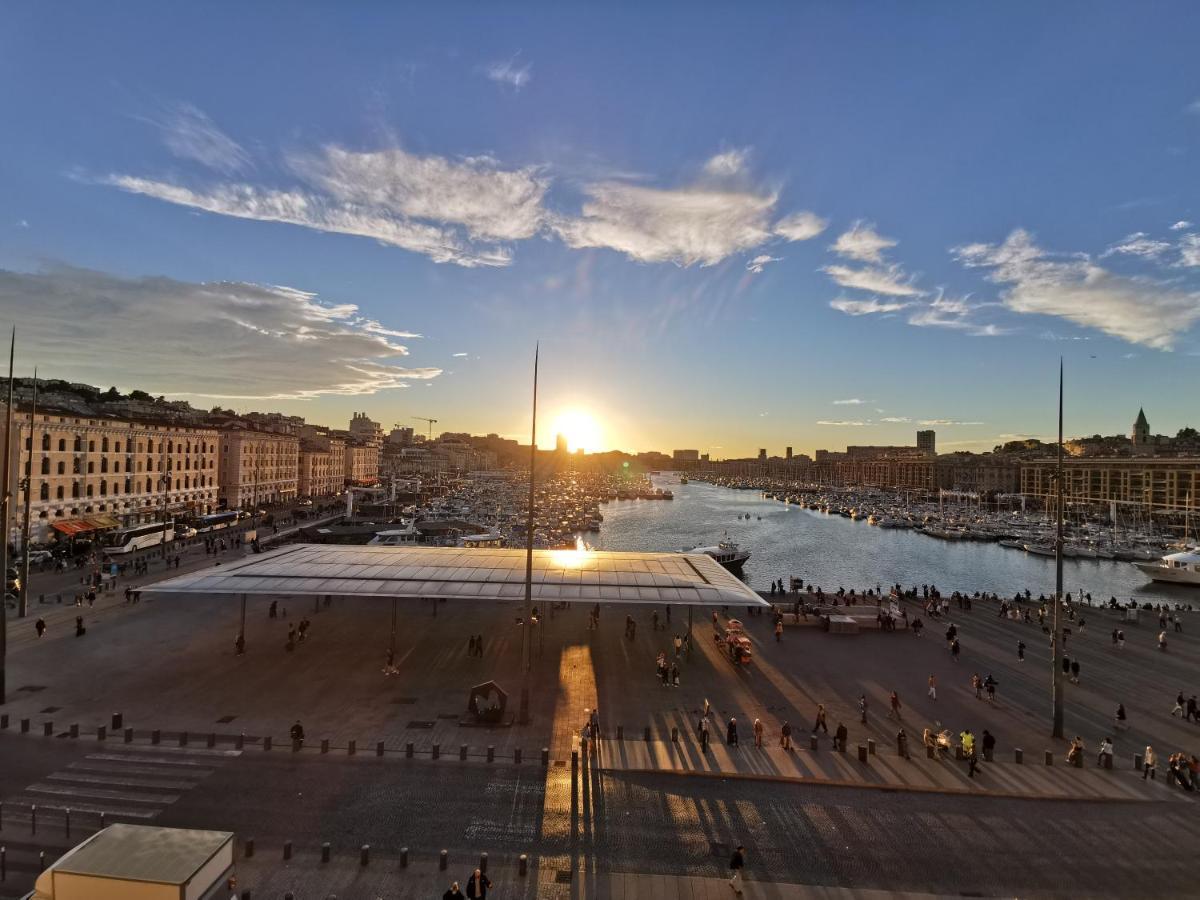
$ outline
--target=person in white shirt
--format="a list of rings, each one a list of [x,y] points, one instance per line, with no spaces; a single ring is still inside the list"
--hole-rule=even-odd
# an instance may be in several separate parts
[[[1100,744],[1098,755],[1098,765],[1102,767],[1105,765],[1105,756],[1111,758],[1113,754],[1113,745],[1110,738],[1106,737]]]

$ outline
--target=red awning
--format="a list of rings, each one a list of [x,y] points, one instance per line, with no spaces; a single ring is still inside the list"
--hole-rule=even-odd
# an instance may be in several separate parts
[[[116,519],[110,516],[96,516],[92,517],[52,522],[51,527],[63,534],[71,536],[82,533],[118,527],[119,523]]]

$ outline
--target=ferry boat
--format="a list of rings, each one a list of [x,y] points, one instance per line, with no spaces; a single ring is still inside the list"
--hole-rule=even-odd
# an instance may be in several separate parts
[[[1200,585],[1200,549],[1193,547],[1185,551],[1166,555],[1156,562],[1133,562],[1134,566],[1155,581],[1181,584]]]
[[[744,565],[751,555],[750,551],[740,549],[736,543],[728,539],[724,539],[716,546],[696,547],[683,551],[691,553],[703,553],[708,555],[732,573],[737,574],[741,573]]]
[[[378,531],[368,542],[368,546],[401,546],[419,542],[421,535],[413,522],[407,522],[403,527]]]

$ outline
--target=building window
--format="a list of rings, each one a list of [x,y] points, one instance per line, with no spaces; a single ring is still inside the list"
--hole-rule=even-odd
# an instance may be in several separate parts
[[[154,451],[154,444],[153,439],[149,439],[147,443],[147,447],[146,452],[152,454]]]
[[[94,489],[93,485],[89,484],[86,487],[86,496],[89,498],[93,497]]]
[[[76,436],[74,440],[74,452],[81,452],[83,449],[83,444],[81,436]]]
[[[80,488],[78,482],[72,482],[72,497],[77,499],[80,495]]]
[[[88,452],[95,452],[95,440],[88,440]]]
[[[49,451],[51,448],[51,439],[49,433],[44,433],[42,439],[42,451]]]
[[[56,499],[64,499],[64,487],[60,484],[56,489]],[[61,510],[57,512],[61,515]]]
[[[50,460],[45,456],[41,461],[41,474],[45,475],[50,474]]]
[[[121,445],[119,441],[117,441],[114,445],[114,452],[119,453],[121,452]]]
[[[61,475],[65,474],[65,464],[62,460],[57,463],[57,474]]]
[[[128,494],[133,492],[133,484],[130,479],[126,479],[124,485],[124,493]]]
[[[101,457],[101,473],[107,473],[108,469],[108,461],[107,457]]]
[[[66,442],[64,438],[60,438],[58,444],[58,450],[61,452],[65,452],[66,448]]]
[[[87,464],[87,474],[94,474],[94,462],[90,460]]]
[[[49,485],[46,482],[42,482],[39,495],[41,500],[45,501],[50,499]]]
[[[109,449],[109,440],[106,435],[102,440],[101,448],[103,452],[107,453]]]
[[[99,484],[99,490],[100,496],[107,496],[107,484],[106,480],[101,480]]]

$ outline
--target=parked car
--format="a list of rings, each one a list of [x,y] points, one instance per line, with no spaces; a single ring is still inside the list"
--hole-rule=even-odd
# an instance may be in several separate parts
[[[196,536],[198,532],[194,527],[186,525],[177,525],[175,529],[176,539],[188,539]]]
[[[313,506],[313,500],[309,498],[306,498],[299,501],[299,506],[309,508]]]
[[[40,565],[54,560],[54,555],[51,551],[42,549],[34,549],[29,551],[29,560],[32,565]]]

